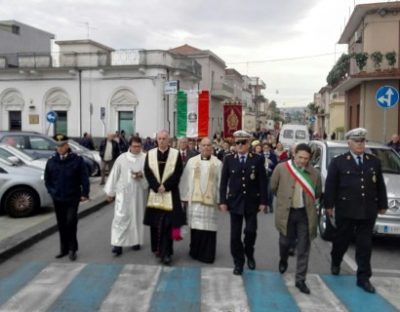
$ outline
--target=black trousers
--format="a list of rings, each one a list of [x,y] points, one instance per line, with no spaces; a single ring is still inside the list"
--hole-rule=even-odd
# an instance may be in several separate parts
[[[256,239],[257,227],[257,212],[247,213],[243,215],[230,213],[231,219],[231,230],[230,247],[235,266],[243,267],[245,260],[245,255],[249,258],[254,258],[254,247]],[[244,235],[244,239],[242,243],[242,234],[243,220],[245,220]]]
[[[348,248],[351,241],[355,234],[356,255],[357,271],[357,280],[360,282],[365,282],[371,277],[372,273],[371,264],[370,264],[372,248],[372,235],[375,219],[365,219],[361,220],[344,218],[336,218],[336,223],[337,231],[333,240],[331,255],[332,259],[332,265],[340,266],[342,259]]]
[[[152,252],[162,259],[173,254],[172,226],[172,224],[169,215],[161,215],[157,221],[157,226],[150,226],[151,248]]]
[[[287,226],[287,236],[285,236],[280,233],[279,243],[280,251],[280,258],[284,261],[288,260],[289,249],[293,247],[293,242],[297,242],[297,255],[296,278],[296,282],[305,281],[308,267],[309,254],[310,248],[310,240],[308,222],[307,214],[305,208],[297,209],[291,208],[289,214]]]
[[[77,230],[78,218],[78,214],[79,198],[78,200],[64,201],[54,201],[55,210],[60,239],[60,249],[61,253],[68,253],[68,251],[78,251]]]

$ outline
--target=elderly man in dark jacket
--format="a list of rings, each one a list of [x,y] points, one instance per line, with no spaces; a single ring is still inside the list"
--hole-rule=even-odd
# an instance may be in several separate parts
[[[331,255],[332,259],[331,268],[332,275],[338,275],[340,271],[340,264],[352,238],[354,232],[355,236],[357,271],[357,285],[369,293],[374,293],[375,289],[369,280],[372,274],[370,261],[372,249],[372,235],[374,226],[378,213],[383,214],[388,207],[386,188],[379,159],[373,155],[365,152],[366,129],[358,128],[350,131],[345,135],[349,145],[349,152],[340,155],[333,159],[329,166],[325,187],[324,202],[328,216],[332,216],[334,208],[337,232],[333,240]]]
[[[60,252],[55,258],[61,258],[69,254],[70,261],[75,261],[78,248],[77,231],[78,216],[77,214],[79,202],[88,200],[89,194],[90,186],[87,168],[82,157],[71,152],[68,145],[68,137],[61,134],[54,137],[57,143],[57,153],[47,161],[44,176],[45,184],[47,189],[53,200],[60,237]]]

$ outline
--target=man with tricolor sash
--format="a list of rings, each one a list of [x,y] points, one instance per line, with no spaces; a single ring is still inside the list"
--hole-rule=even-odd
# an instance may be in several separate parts
[[[287,269],[288,263],[289,249],[292,241],[297,240],[297,264],[295,280],[295,285],[302,293],[309,294],[310,291],[305,282],[306,278],[311,240],[316,237],[317,231],[317,212],[315,206],[317,200],[321,193],[321,178],[319,172],[309,165],[311,150],[307,144],[301,143],[296,146],[294,157],[288,161],[278,164],[273,173],[271,179],[271,188],[276,197],[275,225],[280,234],[279,242],[280,254],[279,271],[283,274]]]

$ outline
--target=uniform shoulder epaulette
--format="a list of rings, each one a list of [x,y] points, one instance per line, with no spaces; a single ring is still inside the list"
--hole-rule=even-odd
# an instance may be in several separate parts
[[[377,158],[374,154],[368,153],[364,153],[365,157],[367,160],[372,159],[377,159]]]
[[[54,155],[50,155],[52,156],[49,156],[48,160],[54,158]]]

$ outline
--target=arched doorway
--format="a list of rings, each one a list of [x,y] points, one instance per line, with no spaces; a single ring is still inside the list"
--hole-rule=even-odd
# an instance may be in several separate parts
[[[124,130],[128,138],[132,134],[136,134],[136,110],[138,103],[136,95],[129,88],[123,87],[114,92],[111,98],[110,104],[111,110],[110,115],[111,118],[110,123],[111,129],[109,129],[111,132],[116,130],[120,131]]]
[[[0,126],[2,130],[19,131],[23,130],[23,126],[22,115],[25,104],[21,93],[17,89],[12,88],[4,90],[0,97],[1,113]]]

